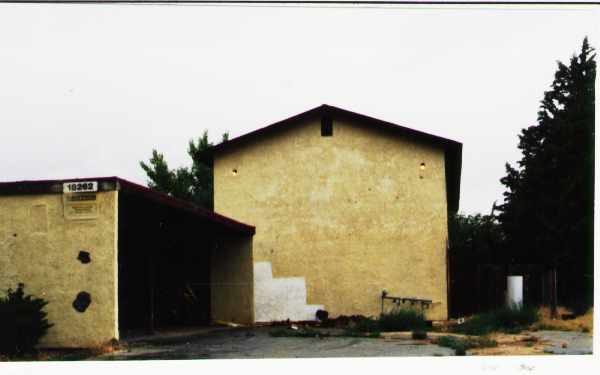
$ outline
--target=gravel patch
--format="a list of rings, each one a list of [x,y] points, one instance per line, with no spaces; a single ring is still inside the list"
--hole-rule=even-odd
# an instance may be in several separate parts
[[[592,350],[593,344],[591,335],[587,333],[563,331],[537,331],[530,334],[536,337],[543,342],[545,342],[544,352],[552,354],[571,354],[575,355],[592,354]]]

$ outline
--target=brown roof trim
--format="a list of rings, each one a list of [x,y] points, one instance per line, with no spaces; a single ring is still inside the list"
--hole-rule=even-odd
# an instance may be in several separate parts
[[[215,154],[258,139],[286,126],[290,126],[303,120],[315,117],[326,115],[334,118],[347,119],[376,127],[387,131],[391,133],[443,148],[445,152],[445,161],[448,211],[457,212],[459,207],[460,187],[462,160],[462,143],[406,127],[382,120],[329,105],[325,104],[245,134],[214,146],[204,154],[205,160],[211,162]]]
[[[176,209],[180,209],[199,217],[241,233],[251,235],[255,235],[255,227],[238,221],[183,200],[175,198],[163,193],[153,190],[141,185],[125,180],[119,178],[119,190],[123,190],[141,195],[160,204],[166,205]]]
[[[114,176],[110,177],[98,177],[50,180],[29,180],[9,182],[0,182],[0,195],[62,194],[62,184],[66,182],[89,181],[98,181],[98,191],[104,191],[119,190],[132,193],[155,202],[159,204],[190,213],[197,217],[225,227],[241,234],[250,235],[255,235],[255,227],[240,222],[180,199],[175,198],[163,193],[118,177]]]

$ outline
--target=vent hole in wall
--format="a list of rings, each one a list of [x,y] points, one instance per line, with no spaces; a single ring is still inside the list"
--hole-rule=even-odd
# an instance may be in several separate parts
[[[233,170],[232,168],[232,175],[236,176],[238,174],[238,170],[234,168]]]
[[[325,116],[321,118],[321,135],[324,136],[332,136],[333,134],[333,123],[332,118]]]
[[[73,302],[73,308],[77,311],[81,313],[85,312],[91,303],[91,295],[87,292],[83,291],[79,293],[78,293],[76,298]]]
[[[90,253],[86,251],[80,251],[78,256],[77,258],[81,263],[86,264],[90,263],[91,261]]]

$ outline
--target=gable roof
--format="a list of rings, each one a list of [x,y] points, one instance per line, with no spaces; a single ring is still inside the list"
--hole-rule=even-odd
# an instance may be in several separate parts
[[[457,213],[459,205],[461,172],[462,156],[462,143],[409,128],[354,112],[324,104],[317,107],[264,127],[216,145],[206,151],[205,157],[210,161],[217,154],[223,151],[231,149],[237,146],[258,140],[282,128],[295,125],[303,120],[326,115],[334,119],[343,119],[361,123],[382,130],[388,131],[393,134],[442,148],[445,152],[446,189],[448,206],[448,211]]]
[[[29,180],[9,182],[0,182],[0,196],[9,195],[63,194],[63,188],[62,184],[66,182],[98,181],[98,191],[106,191],[119,190],[146,199],[162,206],[165,206],[180,212],[185,212],[202,221],[210,223],[220,228],[225,228],[235,233],[246,235],[255,235],[255,227],[237,221],[186,201],[178,199],[166,194],[118,177],[113,176],[111,177],[100,177],[65,179],[49,180]]]

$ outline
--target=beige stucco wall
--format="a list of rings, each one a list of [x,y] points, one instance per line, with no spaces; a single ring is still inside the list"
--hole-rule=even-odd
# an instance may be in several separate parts
[[[63,196],[58,194],[19,196],[0,196],[0,289],[3,294],[10,287],[15,288],[18,282],[24,282],[26,293],[42,297],[49,302],[45,309],[50,323],[54,324],[39,345],[49,347],[88,347],[100,345],[118,336],[117,289],[117,191],[97,193],[98,215],[97,219],[79,220],[65,219],[63,212]],[[85,312],[79,313],[71,305],[80,291],[90,292],[92,302]],[[91,263],[83,264],[77,258],[80,250],[88,251],[91,255]]]
[[[307,305],[322,305],[333,316],[344,314],[379,315],[381,307],[380,293],[385,288],[390,295],[432,299],[435,305],[428,313],[428,319],[447,319],[446,261],[447,215],[443,150],[364,127],[334,119],[334,133],[332,137],[321,137],[319,119],[307,121],[254,142],[221,152],[214,159],[214,204],[217,212],[256,226],[253,252],[255,265],[270,261],[273,279],[295,277],[303,278],[306,288],[307,304],[298,307],[298,317]],[[255,290],[255,316],[268,315],[276,301],[275,293],[270,301],[265,290]],[[420,163],[426,163],[425,171],[421,171]]]
[[[230,237],[218,239],[216,248],[212,250],[211,257],[211,316],[213,320],[250,324],[254,322],[253,268],[252,253],[252,236],[246,237]]]

